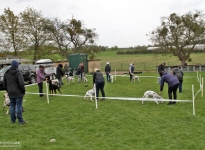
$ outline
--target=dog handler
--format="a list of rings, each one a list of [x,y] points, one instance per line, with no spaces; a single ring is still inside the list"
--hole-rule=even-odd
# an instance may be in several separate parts
[[[103,98],[100,100],[105,100],[104,96],[105,97],[104,87],[105,83],[103,75],[98,68],[96,68],[94,69],[93,80],[93,84],[95,84],[96,88],[96,96],[98,101],[99,94],[99,90],[101,90],[101,93]]]
[[[160,90],[159,94],[161,95],[161,93],[163,90],[164,82],[168,83],[168,95],[170,100],[168,104],[169,105],[177,103],[175,102],[177,101],[173,102],[171,101],[172,99],[172,94],[173,92],[174,100],[178,99],[177,98],[177,91],[176,93],[179,83],[179,81],[177,77],[172,74],[168,73],[163,70],[161,70],[160,73],[161,79]]]
[[[24,95],[26,90],[25,89],[24,80],[22,72],[19,70],[18,69],[19,63],[15,60],[13,60],[11,64],[11,66],[6,72],[4,75],[4,84],[5,88],[8,93],[10,100],[10,109],[11,123],[15,123],[16,121],[16,117],[18,120],[19,124],[26,124],[22,116],[22,103]],[[16,109],[16,114],[15,113],[15,105],[17,110]],[[17,116],[16,115],[17,114]]]

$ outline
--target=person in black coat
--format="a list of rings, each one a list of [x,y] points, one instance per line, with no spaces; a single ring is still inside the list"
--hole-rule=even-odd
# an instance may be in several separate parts
[[[159,84],[161,84],[161,77],[160,72],[163,71],[164,71],[165,62],[161,63],[158,67],[158,74],[160,75],[159,78]]]
[[[99,90],[101,90],[101,93],[103,98],[100,100],[105,100],[104,96],[105,97],[104,87],[105,83],[103,75],[98,68],[96,68],[94,69],[93,80],[93,84],[95,84],[96,90],[96,97],[98,101],[99,94]]]
[[[110,78],[111,66],[110,68],[109,62],[107,62],[105,68],[106,78],[107,76],[107,82],[111,82]]]
[[[15,123],[17,117],[19,124],[24,124],[26,123],[23,118],[22,115],[22,104],[24,95],[26,90],[25,90],[23,74],[22,73],[20,70],[18,70],[19,63],[15,60],[13,60],[11,64],[11,67],[5,72],[3,81],[4,83],[5,89],[7,92],[9,96],[10,100],[10,111],[11,123]],[[16,115],[15,112],[15,106],[16,108]]]
[[[59,87],[60,89],[63,84],[62,81],[62,77],[64,74],[62,70],[63,66],[62,64],[59,64],[56,70],[56,77],[59,81]]]

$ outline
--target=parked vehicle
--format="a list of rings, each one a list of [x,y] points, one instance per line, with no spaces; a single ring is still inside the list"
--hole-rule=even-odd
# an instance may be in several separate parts
[[[56,78],[55,77],[56,72],[56,68],[53,63],[51,59],[41,59],[37,61],[36,61],[34,66],[36,67],[36,72],[39,68],[39,65],[43,65],[45,68],[45,73],[47,74],[51,74],[52,75],[52,79]]]
[[[24,78],[24,82],[26,82],[30,84],[32,84],[36,83],[36,75],[35,66],[31,65],[21,64],[21,66],[20,64],[18,68],[21,72],[22,71],[23,76]],[[12,66],[7,66],[3,68],[0,70],[0,87],[4,87],[3,83],[3,79],[5,72]]]

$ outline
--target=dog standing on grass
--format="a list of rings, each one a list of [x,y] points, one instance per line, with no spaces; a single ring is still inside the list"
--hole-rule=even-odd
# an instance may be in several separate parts
[[[159,104],[157,100],[160,100],[163,104],[163,100],[162,102],[163,98],[155,92],[150,90],[148,91],[146,91],[143,96],[142,98],[149,98],[150,95],[153,99],[157,99],[154,101],[158,104]],[[143,101],[142,99],[142,104],[144,104]]]
[[[84,97],[84,99],[91,97],[90,98],[90,100],[93,101],[92,98],[95,93],[95,88],[92,89],[87,91]]]
[[[5,107],[8,107],[6,114],[9,114],[10,108],[10,99],[7,92],[6,94],[5,92],[4,97],[4,101],[3,105],[2,110],[3,111]],[[22,112],[24,112],[24,109],[22,105]],[[24,101],[25,101],[25,100],[24,99]]]
[[[114,76],[111,74],[109,74],[110,78],[110,82],[113,83],[114,81]]]
[[[75,80],[73,76],[70,76],[66,75],[66,82],[67,80],[66,85],[69,84],[69,86],[71,82],[74,83],[75,83]]]
[[[133,75],[132,77],[132,81],[130,81],[135,83],[136,78],[140,83],[140,81],[139,76],[137,76]]]
[[[8,108],[6,114],[9,114],[10,106],[10,100],[7,92],[6,94],[5,92],[4,97],[4,103],[2,109],[3,111],[5,107],[8,106]]]
[[[52,83],[52,79],[51,81],[49,77],[48,78],[47,76],[46,81],[49,85],[49,88],[50,94],[54,94],[55,93],[56,95],[56,90],[57,90],[62,94],[58,85]]]

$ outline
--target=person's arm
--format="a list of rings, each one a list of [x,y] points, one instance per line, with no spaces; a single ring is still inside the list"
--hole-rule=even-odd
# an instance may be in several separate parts
[[[164,77],[161,78],[160,88],[160,92],[164,91],[163,90],[164,82]]]
[[[40,78],[45,79],[44,73],[46,75],[45,71],[43,74],[39,71],[41,70],[39,70],[38,69],[37,74]]]
[[[25,94],[25,90],[26,92],[25,88],[23,75],[19,70],[18,76],[17,74],[18,82],[19,87],[23,94]]]

